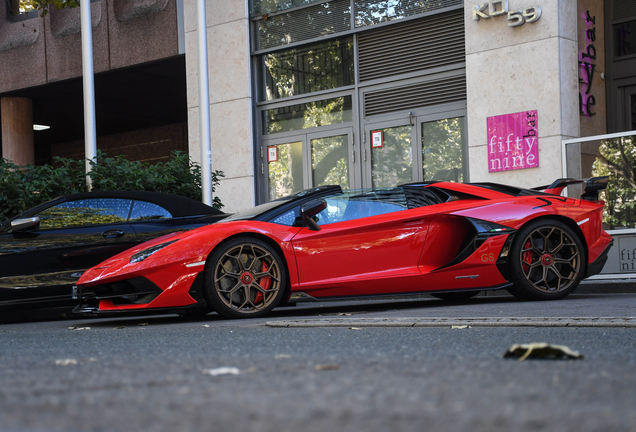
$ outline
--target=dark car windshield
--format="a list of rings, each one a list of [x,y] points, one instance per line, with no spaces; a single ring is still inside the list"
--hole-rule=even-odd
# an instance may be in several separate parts
[[[224,222],[240,220],[249,220],[261,215],[292,200],[292,197],[286,197],[277,200],[262,204],[252,208],[236,213],[233,215],[219,222]]]
[[[270,211],[283,206],[293,201],[312,195],[330,190],[334,192],[341,191],[340,187],[326,185],[304,190],[288,196],[282,197],[277,199],[240,212],[222,220],[222,222],[241,220],[248,220],[256,218]]]

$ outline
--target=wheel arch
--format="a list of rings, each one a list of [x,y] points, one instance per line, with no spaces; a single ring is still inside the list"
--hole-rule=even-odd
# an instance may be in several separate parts
[[[587,269],[588,250],[589,246],[583,233],[579,225],[575,221],[570,218],[564,216],[558,215],[543,215],[529,220],[517,229],[519,230],[521,229],[530,223],[541,220],[556,220],[563,223],[571,229],[572,229],[579,239],[584,247],[584,251],[586,255],[583,261],[583,267],[584,275]]]
[[[278,243],[270,237],[257,232],[240,232],[232,235],[224,239],[209,251],[206,268],[210,265],[209,258],[215,251],[229,241],[239,238],[256,238],[266,243],[276,251],[282,259],[287,271],[286,276],[285,293],[281,304],[287,302],[291,290],[290,271],[290,266],[282,249]]]

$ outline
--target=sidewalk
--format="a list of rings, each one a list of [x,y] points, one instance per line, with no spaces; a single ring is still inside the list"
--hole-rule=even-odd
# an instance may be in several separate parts
[[[264,325],[275,328],[301,328],[324,327],[345,327],[351,329],[361,329],[365,327],[436,327],[460,329],[466,329],[474,327],[607,327],[636,328],[636,317],[524,317],[459,318],[427,317],[415,318],[410,317],[400,318],[356,318],[325,318],[269,321]]]

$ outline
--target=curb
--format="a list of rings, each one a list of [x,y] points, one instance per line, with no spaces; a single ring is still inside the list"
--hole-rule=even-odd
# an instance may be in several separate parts
[[[480,327],[613,327],[636,328],[636,317],[574,317],[570,318],[544,317],[540,318],[532,317],[462,318],[439,318],[341,318],[269,321],[264,324],[268,327],[279,328],[345,327],[438,327],[453,327],[457,326]]]

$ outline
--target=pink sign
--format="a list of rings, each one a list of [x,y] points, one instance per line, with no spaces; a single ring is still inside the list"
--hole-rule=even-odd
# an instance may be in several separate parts
[[[490,117],[487,118],[488,144],[488,166],[489,172],[495,172],[539,167],[538,135],[537,118],[537,110]]]

